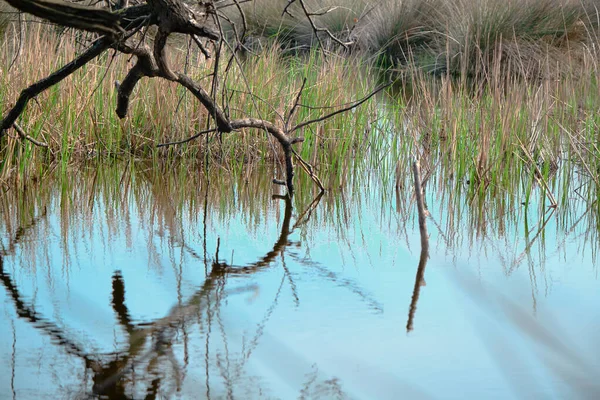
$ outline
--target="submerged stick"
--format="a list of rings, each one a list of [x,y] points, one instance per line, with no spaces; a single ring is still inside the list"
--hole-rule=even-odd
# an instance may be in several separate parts
[[[418,213],[419,226],[421,241],[421,252],[411,302],[409,310],[408,322],[406,328],[408,332],[412,331],[414,318],[420,293],[420,288],[425,285],[424,274],[425,269],[429,255],[429,237],[426,222],[426,218],[428,213],[425,207],[423,195],[419,160],[416,160],[413,164],[413,174],[414,182]]]

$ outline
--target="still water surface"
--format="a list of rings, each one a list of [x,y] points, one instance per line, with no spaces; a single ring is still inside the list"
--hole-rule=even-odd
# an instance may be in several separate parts
[[[427,193],[431,250],[423,281],[416,278],[421,243],[411,193],[395,196],[392,189],[374,180],[360,190],[345,190],[314,198],[307,189],[292,201],[275,197],[267,175],[255,171],[247,182],[213,178],[210,185],[201,177],[191,178],[154,174],[129,165],[76,169],[63,179],[50,173],[39,184],[4,193],[0,210],[0,399],[128,398],[235,399],[269,398],[338,399],[598,398],[600,369],[600,283],[595,255],[597,235],[590,233],[585,206],[575,207],[568,215],[554,214],[544,226],[534,210],[525,215],[517,204],[502,221],[481,222],[481,210],[450,210],[438,192]]]

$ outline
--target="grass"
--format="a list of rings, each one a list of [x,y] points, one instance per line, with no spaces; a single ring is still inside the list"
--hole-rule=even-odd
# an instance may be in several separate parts
[[[4,37],[6,31],[10,25],[12,12],[14,12],[14,8],[13,10],[8,4],[3,1],[1,2],[0,3],[0,38]]]
[[[358,23],[380,27],[382,34],[346,25],[347,29],[381,52],[386,51],[390,36],[399,38],[413,31],[412,41],[394,44],[405,48],[407,57],[395,66],[404,69],[395,89],[349,112],[297,132],[306,140],[296,147],[301,156],[313,164],[327,188],[359,191],[373,182],[411,192],[410,167],[412,158],[419,155],[431,188],[451,204],[466,198],[479,213],[490,212],[493,218],[509,215],[523,205],[535,204],[543,216],[548,206],[558,206],[558,213],[567,212],[570,203],[582,201],[598,211],[600,152],[597,145],[600,119],[596,116],[599,92],[597,59],[592,47],[580,53],[587,41],[560,41],[558,37],[574,36],[573,27],[585,27],[588,39],[596,29],[580,18],[587,9],[583,3],[570,3],[557,10],[546,0],[525,11],[528,20],[547,11],[547,17],[517,24],[518,8],[509,3],[506,7],[488,0],[474,10],[461,3],[471,14],[463,16],[463,23],[445,26],[466,34],[460,39],[446,40],[440,62],[467,59],[455,67],[485,79],[456,78],[448,69],[432,79],[430,69],[424,68],[416,55],[434,50],[436,41],[418,37],[430,35],[419,15],[434,20],[442,17],[425,11],[437,9],[449,19],[452,14],[434,1],[396,3],[387,14],[364,3],[349,15],[350,6],[329,16],[344,25],[351,15],[359,14]],[[12,181],[40,177],[49,164],[58,164],[64,172],[71,164],[92,159],[135,159],[166,166],[183,162],[189,171],[203,170],[206,160],[238,178],[266,172],[260,166],[269,164],[269,179],[283,176],[278,146],[265,134],[252,130],[204,137],[180,146],[157,149],[157,144],[186,138],[206,128],[206,114],[195,100],[170,83],[146,79],[135,91],[129,117],[122,121],[115,116],[115,80],[122,80],[130,63],[126,58],[106,55],[30,103],[20,122],[29,135],[50,144],[47,151],[13,136],[1,142],[0,180],[5,189]],[[368,93],[381,78],[376,66],[381,66],[381,55],[331,53],[325,58],[313,47],[301,55],[290,56],[276,32],[273,44],[265,47],[259,56],[248,57],[230,71],[226,86],[227,109],[233,119],[252,115],[279,123],[294,101],[303,79],[307,80],[295,122],[313,119]],[[29,25],[20,56],[9,70],[15,50],[15,40],[4,40],[1,51],[0,102],[5,108],[17,98],[19,90],[73,58],[80,48],[73,35],[62,35],[38,25]],[[522,60],[508,62],[504,55],[510,49],[520,55],[524,38],[502,42],[512,23],[514,33],[529,31],[527,43],[550,54],[550,50],[567,49],[561,56],[563,65],[556,67],[553,56],[540,57],[536,68],[547,74],[532,74]],[[171,62],[207,85],[212,63],[172,45]],[[468,63],[467,47],[481,52],[494,47],[493,56],[478,67]],[[298,168],[295,180],[301,196],[311,197],[313,185],[308,176]],[[403,29],[406,24],[387,18],[406,11],[405,21],[415,24]],[[547,33],[558,26],[559,18],[565,28],[548,39]],[[39,54],[50,48],[57,51],[40,63]],[[491,26],[487,22],[503,9],[505,16]],[[475,25],[486,29],[484,34],[472,29]],[[256,6],[255,12],[268,12]],[[392,61],[393,50],[386,57]],[[493,36],[501,41],[489,42]]]
[[[578,68],[578,62],[564,66],[565,55],[580,62],[583,57],[597,58],[597,46],[599,34],[599,12],[594,2],[586,0],[536,0],[514,1],[490,0],[389,0],[377,1],[355,0],[330,0],[326,2],[306,2],[309,11],[319,13],[333,8],[335,10],[313,18],[318,28],[326,28],[344,41],[353,41],[352,52],[374,59],[381,68],[399,71],[415,68],[437,75],[448,74],[459,77],[483,79],[501,72],[509,76],[542,77],[559,74]],[[271,2],[259,1],[246,6],[249,45],[274,39],[294,50],[315,46],[318,42],[307,19],[301,17],[300,8],[291,7],[294,18],[280,13],[288,2],[280,0]],[[229,12],[232,19],[236,19],[236,12],[231,8]],[[492,70],[498,66],[502,67],[501,71]],[[326,40],[327,36],[323,33],[321,39]]]
[[[113,82],[123,79],[131,62],[124,57],[113,58],[110,53],[89,64],[64,82],[52,88],[30,103],[20,122],[29,135],[48,144],[50,150],[34,149],[32,144],[13,137],[4,141],[0,150],[4,155],[0,175],[4,180],[18,169],[22,172],[39,162],[57,161],[64,162],[100,157],[108,158],[133,156],[138,158],[175,160],[183,158],[195,162],[204,160],[207,151],[212,161],[232,171],[241,171],[243,166],[261,162],[280,162],[279,146],[263,133],[251,130],[199,139],[180,146],[157,149],[157,144],[184,139],[205,128],[208,116],[200,104],[175,85],[160,80],[146,80],[136,89],[128,117],[121,122],[115,114],[116,95]],[[303,104],[296,116],[296,121],[314,118],[332,110],[336,105],[347,104],[371,90],[373,82],[360,61],[334,56],[325,61],[314,51],[304,62],[283,57],[279,50],[273,48],[258,58],[252,58],[236,66],[229,73],[226,86],[227,109],[232,119],[251,116],[272,120],[280,125],[282,117],[292,105],[303,80],[308,80],[301,100]],[[13,43],[4,41],[0,63],[6,72],[0,78],[0,100],[5,110],[18,96],[19,91],[75,57],[79,48],[74,37],[67,34],[60,37],[41,26],[30,25],[20,55],[11,68]],[[319,126],[316,130],[309,128],[297,133],[306,138],[306,144],[296,146],[298,151],[306,156],[312,143],[319,141],[318,161],[325,167],[340,175],[342,166],[333,150],[345,146],[359,148],[358,137],[354,143],[348,142],[349,135],[342,134],[367,123],[366,119],[350,113],[340,115]],[[212,70],[212,63],[203,61],[195,54],[186,59],[186,52],[173,47],[171,62],[179,68],[184,69],[208,87],[209,81],[205,78]],[[49,49],[58,49],[41,63],[38,55]],[[356,79],[356,69],[365,70],[363,78]],[[364,109],[376,109],[375,103],[371,102]],[[348,89],[339,91],[340,84]]]

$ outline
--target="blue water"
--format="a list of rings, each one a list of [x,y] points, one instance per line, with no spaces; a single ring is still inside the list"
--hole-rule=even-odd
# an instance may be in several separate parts
[[[18,201],[14,193],[5,193],[0,213],[1,269],[0,305],[0,399],[79,398],[142,398],[221,399],[281,398],[423,399],[599,398],[600,346],[600,285],[594,238],[585,220],[572,227],[587,208],[575,207],[569,224],[553,215],[537,240],[528,246],[536,231],[526,237],[520,208],[500,233],[496,220],[488,223],[485,234],[474,233],[473,217],[466,208],[454,222],[440,194],[432,191],[426,195],[432,216],[428,223],[431,251],[422,282],[415,284],[421,245],[415,207],[406,193],[399,208],[388,189],[381,185],[343,193],[328,193],[309,209],[310,196],[299,196],[292,202],[268,197],[276,190],[267,185],[256,188],[268,193],[253,196],[235,185],[212,192],[205,204],[205,187],[186,197],[134,175],[125,190],[121,181],[91,187],[87,177],[75,175],[68,184],[56,182]],[[415,286],[419,291],[411,331],[406,330]],[[529,212],[529,230],[539,222],[538,212]]]

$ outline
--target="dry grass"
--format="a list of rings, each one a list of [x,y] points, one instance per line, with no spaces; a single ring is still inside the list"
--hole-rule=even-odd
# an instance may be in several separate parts
[[[310,11],[317,12],[337,7],[333,12],[314,17],[318,26],[328,29],[342,39],[354,41],[353,51],[377,59],[378,64],[386,69],[392,67],[397,69],[416,68],[438,75],[447,74],[469,78],[487,79],[491,75],[500,72],[508,76],[521,76],[529,78],[558,77],[577,69],[580,61],[585,58],[598,59],[599,13],[594,1],[570,0],[527,0],[523,1],[483,0],[390,0],[376,1],[354,0],[329,0],[325,2],[306,2]],[[295,18],[281,15],[286,1],[267,2],[257,1],[246,6],[251,44],[275,38],[281,43],[296,50],[313,46],[317,43],[310,25],[297,9],[292,8]],[[565,57],[576,62],[565,63]],[[492,70],[499,64],[501,71]]]

